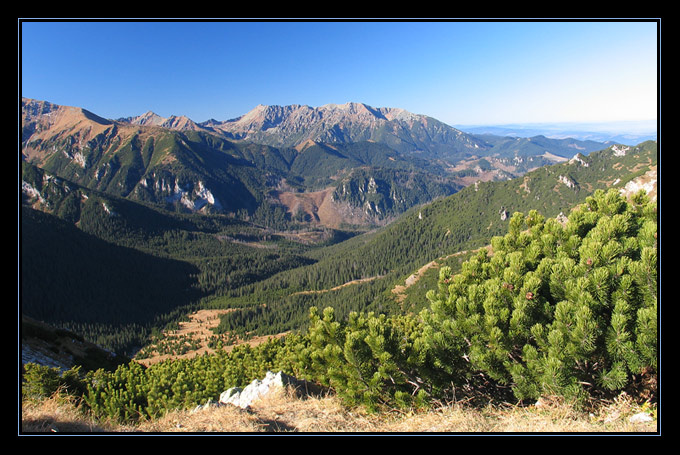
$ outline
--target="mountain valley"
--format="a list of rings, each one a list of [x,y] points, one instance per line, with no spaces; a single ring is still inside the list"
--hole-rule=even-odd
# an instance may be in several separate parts
[[[196,123],[185,117],[162,118],[152,113],[118,120],[105,119],[83,109],[22,99],[22,188],[21,249],[22,313],[83,335],[87,339],[118,353],[132,355],[200,309],[225,310],[215,331],[216,338],[265,336],[304,328],[310,307],[334,306],[340,318],[355,310],[391,313],[417,310],[425,304],[425,279],[397,299],[393,289],[424,265],[456,253],[486,246],[493,235],[502,235],[512,213],[536,209],[548,217],[565,213],[597,189],[622,187],[657,166],[656,141],[629,148],[583,140],[468,135],[433,119],[397,109],[375,108],[357,103],[312,108],[305,106],[260,106],[236,120]]]

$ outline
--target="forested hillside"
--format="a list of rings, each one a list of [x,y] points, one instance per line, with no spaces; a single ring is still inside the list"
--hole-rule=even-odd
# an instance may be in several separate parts
[[[479,183],[466,188],[454,195],[411,210],[394,223],[374,233],[355,237],[345,242],[311,253],[318,261],[313,265],[281,273],[245,288],[235,290],[212,302],[214,306],[250,307],[222,316],[222,330],[238,330],[245,326],[254,333],[260,334],[293,329],[305,321],[306,308],[315,305],[320,307],[333,306],[340,317],[346,316],[349,311],[364,309],[390,313],[404,310],[397,303],[391,290],[417,269],[431,261],[462,251],[480,248],[488,244],[493,236],[502,234],[507,228],[513,213],[535,210],[552,218],[566,213],[597,189],[621,188],[630,180],[657,166],[656,142],[647,142],[622,154],[616,146],[572,161],[537,169],[521,178],[508,181]],[[300,291],[329,289],[351,281],[366,278],[374,279],[326,293],[300,294]],[[269,302],[266,307],[258,306],[261,301]],[[419,301],[425,301],[423,292]]]
[[[285,239],[268,229],[220,215],[195,215],[170,212],[93,191],[54,177],[25,162],[23,176],[27,190],[21,218],[21,268],[22,312],[35,318],[70,329],[107,348],[130,354],[144,344],[149,334],[183,318],[205,296],[222,294],[224,290],[245,285],[287,269],[309,264],[311,260],[302,256],[306,246]],[[333,242],[334,231],[322,236]],[[31,201],[41,210],[29,207]]]
[[[107,348],[131,352],[146,343],[151,332],[182,320],[190,310],[200,308],[234,308],[233,312],[223,316],[218,332],[243,336],[284,332],[306,326],[309,308],[332,306],[341,318],[353,311],[373,310],[390,314],[404,310],[390,290],[421,266],[442,256],[487,245],[491,237],[505,231],[513,212],[536,209],[548,216],[558,216],[599,188],[619,187],[656,164],[656,143],[649,142],[623,152],[615,147],[528,173],[523,178],[498,182],[479,182],[449,197],[416,207],[386,228],[364,234],[328,229],[304,229],[279,231],[254,222],[217,214],[196,214],[171,212],[86,189],[25,163],[23,169],[27,201],[59,218],[24,207],[22,215],[22,308],[27,314],[76,331]],[[421,307],[425,301],[424,293],[409,300],[410,307]],[[351,285],[322,293],[346,283],[364,279]],[[299,241],[309,235],[316,239],[313,243]]]
[[[606,192],[597,190],[569,213],[568,219],[546,218],[535,210],[512,214],[504,234],[491,238],[491,250],[481,249],[454,274],[450,268],[441,268],[437,289],[428,291],[429,307],[417,314],[381,314],[363,311],[351,312],[346,318],[338,317],[332,307],[309,309],[309,329],[250,348],[247,344],[230,351],[183,360],[165,361],[145,369],[135,361],[111,371],[101,369],[80,377],[75,370],[60,376],[56,371],[29,364],[26,368],[26,399],[61,388],[78,397],[95,416],[126,422],[163,415],[168,409],[189,408],[214,398],[227,388],[245,384],[268,371],[281,370],[329,388],[348,405],[362,405],[370,409],[421,408],[453,400],[479,403],[535,400],[542,396],[562,396],[581,406],[593,399],[609,399],[624,391],[649,400],[655,399],[658,364],[657,326],[658,244],[657,206],[641,191],[628,200],[613,189]]]

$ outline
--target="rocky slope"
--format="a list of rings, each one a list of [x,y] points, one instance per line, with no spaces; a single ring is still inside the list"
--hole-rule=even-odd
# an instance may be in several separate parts
[[[240,209],[255,210],[262,188],[266,187],[267,171],[255,169],[252,164],[239,160],[244,152],[232,144],[199,134],[190,136],[177,130],[183,128],[188,131],[192,122],[185,118],[161,119],[151,113],[135,122],[106,120],[81,108],[56,105],[39,100],[22,99],[22,159],[60,178],[68,180],[87,188],[140,201],[179,207],[192,211],[216,209],[234,212]],[[248,150],[254,154],[258,151]]]
[[[92,343],[85,341],[81,336],[69,331],[55,328],[43,322],[35,320],[22,314],[21,319],[21,354],[22,364],[33,363],[65,371],[79,365],[86,370],[93,370],[99,368],[112,368],[119,364],[129,362],[127,358],[120,357]]]
[[[483,141],[477,139],[430,117],[414,114],[399,108],[375,108],[362,103],[348,103],[344,104],[329,104],[319,107],[313,107],[302,105],[278,106],[268,106],[260,105],[239,118],[222,122],[211,122],[209,126],[234,138],[277,146],[295,146],[310,140],[321,142],[348,142],[371,141],[383,143],[400,152],[421,152],[434,153],[446,150],[449,154],[465,155],[480,149],[488,148]]]
[[[326,143],[345,143],[367,141],[383,143],[400,152],[425,152],[429,153],[446,151],[450,154],[464,156],[472,152],[490,148],[485,142],[425,115],[418,115],[399,108],[375,108],[362,103],[351,102],[344,104],[329,104],[318,107],[299,105],[278,106],[259,105],[239,118],[223,121],[211,120],[201,123],[195,123],[185,117],[163,118],[151,112],[119,120],[132,124],[143,125],[155,125],[180,130],[198,130],[207,131],[232,139],[254,142],[279,147],[295,147],[310,141]]]

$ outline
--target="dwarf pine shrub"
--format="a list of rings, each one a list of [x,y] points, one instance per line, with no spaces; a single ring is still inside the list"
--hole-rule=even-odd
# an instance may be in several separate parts
[[[492,238],[490,252],[484,249],[464,265],[460,273],[452,277],[450,268],[441,268],[437,290],[428,291],[431,308],[420,313],[426,325],[423,335],[426,346],[452,378],[463,375],[483,374],[501,386],[510,387],[518,400],[533,399],[547,395],[557,395],[577,399],[625,389],[642,373],[655,372],[658,367],[657,344],[657,225],[656,208],[642,192],[628,201],[615,191],[598,191],[572,211],[565,226],[553,219],[546,220],[535,211],[512,214],[506,236]]]

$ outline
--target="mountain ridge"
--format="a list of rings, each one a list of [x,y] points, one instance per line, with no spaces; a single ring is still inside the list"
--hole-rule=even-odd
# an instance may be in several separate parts
[[[500,125],[454,125],[454,126],[471,134],[483,136],[489,134],[498,136],[519,137],[525,138],[541,135],[554,139],[572,138],[585,141],[590,140],[600,142],[608,145],[612,143],[620,143],[629,146],[633,146],[646,141],[657,139],[657,128],[656,121],[620,121],[622,122],[599,123],[576,123],[572,122],[560,123],[535,123]]]
[[[274,106],[260,105],[236,119],[197,123],[185,116],[162,117],[149,110],[141,115],[114,120],[104,119],[84,109],[22,98],[22,158],[61,177],[91,188],[121,196],[191,211],[215,211],[252,216],[260,209],[271,213],[266,218],[297,218],[319,224],[318,204],[301,213],[277,196],[290,190],[305,193],[331,192],[335,197],[333,209],[349,215],[322,218],[335,220],[333,228],[344,223],[383,224],[397,216],[410,206],[452,193],[476,181],[499,180],[516,177],[532,169],[571,157],[575,152],[587,154],[602,147],[600,143],[527,138],[474,137],[427,116],[415,114],[399,108],[375,108],[363,103],[328,104],[317,108],[304,105]],[[371,196],[362,190],[369,179],[379,184]],[[357,188],[354,194],[347,193],[347,188]]]
[[[212,132],[231,139],[251,141],[279,147],[294,147],[311,140],[317,142],[354,142],[366,140],[383,141],[402,151],[433,151],[434,144],[426,139],[428,135],[442,138],[459,148],[458,152],[486,147],[484,143],[463,132],[425,115],[415,114],[400,108],[380,107],[376,108],[360,102],[349,102],[342,104],[326,104],[318,107],[296,104],[282,106],[278,105],[258,105],[246,113],[233,119],[221,121],[213,119],[203,122],[194,122],[185,117],[186,121],[180,122],[175,121],[176,116],[165,118],[149,112],[136,117],[123,118],[118,120],[138,124],[151,120],[154,124],[180,130],[195,129]],[[415,127],[429,134],[414,135],[408,132]]]

